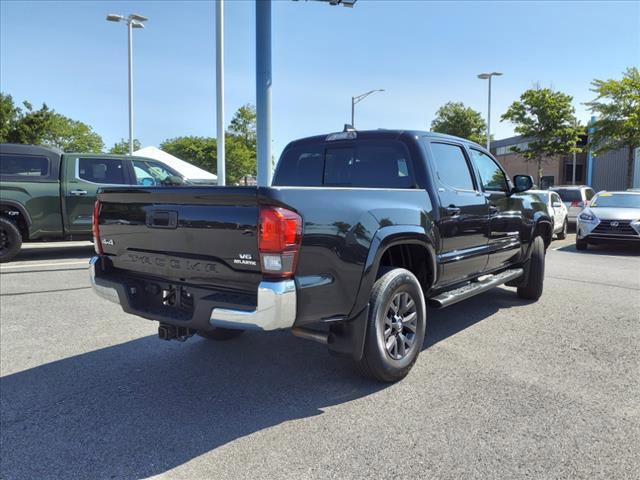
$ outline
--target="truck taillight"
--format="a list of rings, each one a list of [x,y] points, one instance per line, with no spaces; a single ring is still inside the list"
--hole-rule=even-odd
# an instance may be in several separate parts
[[[95,201],[92,217],[92,231],[94,244],[94,248],[97,254],[103,254],[103,251],[100,236],[99,221],[99,217],[101,205],[99,200]]]
[[[295,272],[302,235],[302,218],[296,213],[281,207],[269,207],[260,207],[258,234],[258,246],[260,254],[262,271],[265,276],[284,278],[290,278]]]

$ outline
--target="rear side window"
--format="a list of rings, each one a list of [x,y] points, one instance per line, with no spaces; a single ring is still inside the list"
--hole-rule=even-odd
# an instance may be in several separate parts
[[[123,161],[119,159],[97,158],[80,158],[78,161],[78,175],[80,179],[97,184],[125,184]]]
[[[574,201],[579,202],[583,201],[580,190],[578,189],[558,189],[554,191],[556,191],[560,196],[563,202],[572,202]]]
[[[440,143],[431,143],[431,149],[433,153],[435,166],[437,171],[437,175],[440,181],[450,187],[457,190],[474,190],[474,186],[468,163],[461,147],[456,145]]]
[[[586,200],[589,201],[594,197],[595,193],[592,189],[586,189],[585,192]]]
[[[408,153],[400,142],[363,141],[354,145],[339,147],[326,147],[322,145],[292,148],[285,152],[279,164],[273,184],[277,186],[322,186],[377,188],[415,188],[415,183]]]
[[[49,174],[49,159],[43,156],[24,155],[4,154],[0,154],[0,175],[6,176],[25,177],[25,179],[37,177],[47,177]]]

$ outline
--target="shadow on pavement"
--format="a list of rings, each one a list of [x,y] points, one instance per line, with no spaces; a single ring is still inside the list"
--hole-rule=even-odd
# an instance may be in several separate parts
[[[323,414],[325,408],[368,396],[388,386],[365,380],[356,375],[345,360],[330,356],[322,345],[294,338],[288,332],[260,333],[249,332],[235,340],[215,343],[195,337],[184,344],[160,341],[153,335],[57,361],[3,377],[0,382],[2,464],[0,478],[142,478],[163,473],[234,440],[287,421]],[[426,349],[493,314],[499,309],[524,304],[512,290],[497,289],[441,311],[429,310]]]
[[[583,255],[605,255],[628,256],[640,256],[640,244],[631,245],[617,244],[607,244],[599,245],[589,244],[587,250],[580,251],[575,248],[575,244],[571,244],[555,249],[557,251],[576,253]]]

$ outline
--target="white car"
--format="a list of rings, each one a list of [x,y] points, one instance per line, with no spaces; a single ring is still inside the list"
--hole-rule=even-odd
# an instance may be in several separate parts
[[[566,239],[568,228],[568,210],[566,206],[562,201],[558,193],[548,190],[530,190],[526,193],[534,195],[543,203],[547,206],[550,218],[552,218],[554,223],[554,234],[556,234],[558,239]]]
[[[576,234],[576,250],[585,250],[589,244],[613,243],[634,245],[640,248],[640,192],[608,192],[604,191],[598,193],[591,201],[590,205],[578,215]]]
[[[575,186],[570,185],[568,186],[554,186],[550,188],[550,190],[558,193],[568,210],[568,219],[569,223],[575,224],[578,216],[583,209],[588,206],[590,201],[595,194],[594,190],[590,187],[585,185]]]

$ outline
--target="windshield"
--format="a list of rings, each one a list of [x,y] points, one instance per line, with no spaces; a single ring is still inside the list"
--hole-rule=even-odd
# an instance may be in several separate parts
[[[596,195],[591,202],[591,207],[605,207],[628,208],[640,208],[640,195],[631,193],[607,193],[609,192]]]
[[[557,192],[560,196],[563,202],[572,202],[574,201],[581,202],[582,198],[580,189],[553,189],[553,191]]]

